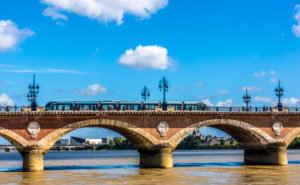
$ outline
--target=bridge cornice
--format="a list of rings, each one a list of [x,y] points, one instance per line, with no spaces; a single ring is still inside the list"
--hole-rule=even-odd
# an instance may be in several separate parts
[[[219,112],[207,111],[46,111],[42,112],[0,112],[0,116],[41,116],[62,115],[89,115],[93,116],[118,115],[207,115],[226,116],[235,115],[259,115],[280,116],[300,116],[300,112],[247,112],[243,111],[231,112],[225,112],[217,111]]]

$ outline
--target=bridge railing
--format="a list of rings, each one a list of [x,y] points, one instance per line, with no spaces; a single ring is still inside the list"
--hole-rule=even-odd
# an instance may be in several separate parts
[[[277,108],[272,107],[268,107],[264,106],[266,107],[247,107],[249,108],[243,107],[208,107],[204,109],[207,111],[224,112],[271,112],[275,110]]]
[[[0,112],[22,112],[23,111],[23,107],[21,106],[0,106]]]

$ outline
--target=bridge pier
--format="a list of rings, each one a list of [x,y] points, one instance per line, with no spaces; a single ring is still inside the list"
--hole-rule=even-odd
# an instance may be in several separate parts
[[[172,147],[167,147],[165,148],[157,148],[149,150],[139,150],[140,156],[140,167],[143,168],[172,168],[173,166],[173,161],[172,157],[173,149]]]
[[[247,165],[286,165],[288,164],[286,148],[285,146],[281,146],[277,147],[259,148],[256,149],[254,148],[245,149],[244,152],[244,164]]]
[[[43,171],[44,169],[44,167],[43,160],[46,153],[46,151],[42,149],[38,146],[29,146],[31,147],[26,147],[22,152],[21,150],[21,154],[23,157],[23,171],[28,172],[36,172]]]

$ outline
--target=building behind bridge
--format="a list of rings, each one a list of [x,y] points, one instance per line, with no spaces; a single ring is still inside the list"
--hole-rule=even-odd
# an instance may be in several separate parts
[[[113,138],[111,137],[95,138],[83,138],[72,136],[70,138],[70,144],[73,145],[88,144],[99,145],[104,144],[108,144],[112,141],[113,143]]]
[[[235,140],[232,138],[220,137],[208,135],[206,136],[202,135],[199,130],[192,132],[192,136],[195,137],[199,138],[200,142],[200,146],[206,146],[223,145],[229,145]]]
[[[68,145],[69,144],[69,140],[67,139],[60,139],[54,144],[57,145]]]

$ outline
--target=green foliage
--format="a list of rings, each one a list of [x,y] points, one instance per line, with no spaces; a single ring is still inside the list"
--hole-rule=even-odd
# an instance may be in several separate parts
[[[223,139],[220,140],[221,145],[204,146],[200,146],[200,143],[204,143],[204,141],[201,141],[199,137],[195,137],[191,135],[188,136],[182,140],[182,141],[178,146],[176,149],[240,149],[240,146],[238,142],[234,140],[231,140],[229,145],[227,144],[225,144],[225,140]]]
[[[194,137],[191,135],[187,136],[178,146],[177,149],[193,149],[197,148],[200,144],[200,138],[198,137]]]
[[[225,145],[225,140],[221,139],[220,141],[221,145]]]
[[[300,149],[300,138],[295,138],[292,142],[288,147],[288,149]]]
[[[122,138],[118,137],[115,137],[114,139],[114,143],[116,148],[120,148],[121,145],[123,141]]]
[[[134,150],[135,148],[131,143],[131,142],[126,139],[123,139],[119,137],[115,137],[117,138],[114,138],[114,141],[110,141],[109,144],[104,145],[99,147],[98,149],[111,150]]]
[[[113,149],[115,147],[114,142],[110,140],[108,145],[108,149]]]
[[[130,149],[131,150],[135,149],[135,148],[132,143],[128,140],[123,140],[119,148],[119,149],[126,150]]]

